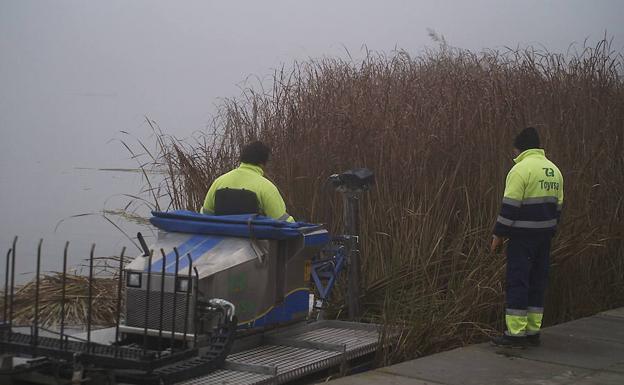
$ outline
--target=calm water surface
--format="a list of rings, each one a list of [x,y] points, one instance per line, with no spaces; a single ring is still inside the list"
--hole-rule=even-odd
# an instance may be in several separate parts
[[[65,149],[67,156],[45,161],[45,154],[26,151],[0,163],[0,205],[2,216],[0,223],[0,247],[2,257],[0,281],[4,282],[5,257],[14,236],[18,236],[16,259],[17,282],[22,283],[31,278],[35,270],[36,252],[39,239],[43,239],[41,271],[61,271],[63,250],[66,241],[70,241],[69,254],[69,264],[74,268],[86,273],[86,269],[79,266],[85,264],[92,243],[96,244],[95,257],[118,255],[123,247],[127,247],[127,255],[139,255],[139,250],[128,237],[134,238],[139,230],[148,238],[154,236],[154,230],[146,225],[137,223],[118,215],[107,215],[121,230],[104,218],[103,211],[123,209],[133,199],[123,194],[138,194],[145,182],[141,174],[133,171],[105,170],[100,168],[120,167],[131,168],[136,166],[119,143],[101,143],[96,139],[90,143],[86,140],[82,145],[87,147],[93,146],[96,159],[99,146],[108,147],[109,162],[101,159],[93,161],[88,157],[75,157],[70,148]],[[146,218],[149,214],[149,207],[143,204],[132,204],[132,209]],[[153,180],[161,179],[160,175],[152,175]],[[97,162],[104,167],[91,167]]]

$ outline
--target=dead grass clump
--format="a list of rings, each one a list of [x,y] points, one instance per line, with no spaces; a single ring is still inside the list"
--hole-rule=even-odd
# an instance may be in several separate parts
[[[39,325],[53,330],[59,326],[62,294],[62,273],[52,273],[47,275],[43,275],[40,280],[39,305]],[[87,322],[88,294],[89,282],[88,277],[68,273],[66,277],[65,312],[65,322],[66,326],[83,327]],[[93,278],[92,325],[107,326],[114,324],[116,319],[117,278],[105,278]],[[14,313],[13,324],[19,326],[30,326],[34,320],[35,294],[35,280],[15,289]],[[3,307],[4,297],[3,294],[0,298],[0,307]]]
[[[327,58],[294,64],[291,70],[276,70],[271,88],[249,87],[239,99],[225,99],[213,124],[213,132],[200,135],[194,142],[180,142],[162,135],[158,137],[161,153],[154,163],[169,170],[164,187],[174,208],[198,209],[212,180],[236,164],[240,146],[256,137],[270,144],[274,151],[267,172],[281,189],[291,213],[299,219],[326,223],[334,233],[341,229],[340,200],[324,181],[329,174],[358,166],[375,170],[377,185],[362,201],[363,301],[366,319],[406,326],[401,344],[386,357],[391,360],[412,357],[471,342],[502,326],[504,274],[504,255],[490,255],[488,245],[503,191],[505,175],[511,166],[511,143],[517,131],[531,124],[539,129],[547,154],[564,172],[566,199],[563,223],[553,245],[552,278],[546,305],[547,325],[624,304],[624,89],[622,79],[622,54],[612,51],[608,40],[570,56],[529,49],[476,53],[444,47],[413,57],[402,51],[391,55],[371,54],[361,62]],[[341,297],[337,294],[334,309],[338,317],[342,312]]]

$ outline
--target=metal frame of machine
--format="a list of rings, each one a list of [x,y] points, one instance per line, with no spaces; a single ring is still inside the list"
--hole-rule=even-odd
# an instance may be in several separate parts
[[[142,328],[140,338],[129,341],[122,341],[120,332],[123,284],[127,280],[119,279],[116,302],[116,325],[111,345],[92,341],[92,323],[94,254],[95,246],[91,248],[89,263],[89,281],[88,286],[86,339],[65,333],[66,280],[68,248],[66,243],[63,259],[62,290],[60,305],[60,332],[55,332],[39,326],[39,313],[41,241],[37,252],[33,322],[28,333],[18,331],[13,325],[14,314],[16,237],[6,258],[5,284],[3,314],[3,321],[0,325],[0,352],[3,361],[0,379],[20,379],[32,380],[32,373],[47,374],[62,383],[70,383],[86,375],[97,376],[102,369],[107,370],[106,378],[137,384],[169,384],[197,376],[221,366],[228,353],[236,330],[236,319],[227,301],[212,300],[204,310],[215,315],[217,320],[211,330],[203,335],[204,349],[198,349],[197,332],[192,337],[192,343],[182,344],[176,340],[182,334],[182,340],[187,340],[187,322],[180,333],[168,333],[160,327],[156,336],[149,335],[147,327]],[[12,356],[23,356],[37,358],[33,363],[12,367]],[[192,290],[186,290],[182,297],[187,316],[191,306]],[[187,255],[189,273],[182,278],[194,283],[192,257]],[[119,258],[119,271],[121,276],[124,264],[124,249]],[[148,298],[142,312],[146,319],[150,316]],[[56,337],[40,336],[41,331],[56,335]],[[159,307],[163,308],[164,296],[160,295]],[[152,275],[151,270],[147,275],[148,287]],[[162,327],[162,311],[160,321]]]

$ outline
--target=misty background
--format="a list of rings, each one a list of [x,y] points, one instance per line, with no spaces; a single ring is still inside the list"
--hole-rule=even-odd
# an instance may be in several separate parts
[[[143,185],[142,176],[136,172],[108,171],[102,169],[138,167],[120,140],[135,144],[137,138],[149,144],[152,133],[144,118],[154,119],[165,133],[184,139],[208,127],[220,98],[239,96],[242,88],[269,81],[274,69],[311,58],[331,56],[362,58],[367,50],[389,52],[402,48],[414,56],[437,45],[427,34],[430,29],[443,36],[450,45],[475,51],[534,45],[557,53],[582,48],[585,39],[590,46],[606,35],[615,39],[612,48],[621,53],[624,42],[624,2],[617,0],[502,1],[498,0],[444,1],[155,1],[52,1],[0,0],[0,220],[0,255],[2,262],[14,235],[19,235],[17,271],[32,272],[38,238],[44,238],[44,270],[60,270],[63,242],[69,239],[73,264],[85,257],[91,241],[97,243],[96,255],[113,255],[126,245],[133,256],[139,252],[122,233],[100,215],[101,210],[123,208],[130,199],[122,194],[137,194]],[[113,217],[128,234],[149,230]],[[73,218],[74,214],[95,214]]]

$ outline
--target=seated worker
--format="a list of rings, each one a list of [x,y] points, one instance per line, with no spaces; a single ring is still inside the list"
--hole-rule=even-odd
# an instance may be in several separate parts
[[[295,221],[286,211],[285,204],[276,186],[264,176],[263,168],[269,159],[271,149],[260,141],[256,141],[246,145],[241,152],[240,159],[241,163],[239,167],[217,178],[210,187],[205,198],[201,213],[215,215],[224,215],[258,213],[278,220]]]

